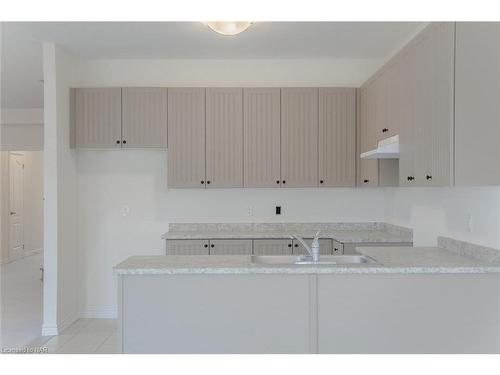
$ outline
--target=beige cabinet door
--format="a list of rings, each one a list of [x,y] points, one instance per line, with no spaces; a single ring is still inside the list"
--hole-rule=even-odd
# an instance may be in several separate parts
[[[256,255],[292,255],[292,245],[293,241],[290,239],[255,239],[253,245],[253,253]]]
[[[319,240],[320,248],[320,254],[323,255],[332,255],[332,240],[330,239],[321,239]],[[293,240],[293,254],[296,255],[309,255],[309,254],[302,244],[298,241],[297,240]],[[314,239],[310,238],[306,238],[308,239],[303,239],[307,242],[306,243],[310,245]]]
[[[314,187],[318,185],[318,88],[282,88],[281,93],[281,175],[283,187]]]
[[[369,89],[371,86],[365,86],[359,90],[360,106],[359,104],[358,134],[358,171],[358,187],[378,187],[378,160],[366,159],[361,159],[359,155],[376,147],[376,143],[374,140],[372,128],[374,127],[373,123],[375,116],[374,107],[375,109],[373,91]]]
[[[204,188],[206,183],[205,174],[205,88],[172,88],[168,90],[168,138],[167,163],[167,184],[169,188]]]
[[[500,104],[500,22],[458,22],[456,26],[456,66],[455,97],[455,184],[460,186],[489,185],[500,185]]]
[[[209,255],[209,240],[166,240],[166,255]]]
[[[319,186],[336,187],[348,187],[355,186],[356,169],[355,165],[356,161],[356,93],[354,88],[319,88]]]
[[[332,251],[333,255],[340,255],[344,254],[344,245],[341,243],[335,240],[332,240]]]
[[[244,138],[244,187],[278,187],[281,185],[280,170],[280,88],[244,88],[244,114],[243,118]]]
[[[252,254],[252,239],[216,239],[214,240],[210,240],[210,255],[248,255]]]
[[[417,81],[416,101],[417,99],[416,118],[417,133],[415,179],[416,184],[423,186],[450,186],[453,182],[453,150],[454,104],[454,23],[438,23],[432,27],[426,35],[415,48],[418,59],[418,72],[414,77]]]
[[[73,113],[71,113],[72,127],[72,145],[78,148],[120,148],[122,139],[121,128],[121,88],[77,88],[71,90],[71,108]]]
[[[122,144],[124,148],[167,148],[167,88],[122,88]]]
[[[206,188],[243,187],[243,90],[240,88],[208,88],[206,96]]]

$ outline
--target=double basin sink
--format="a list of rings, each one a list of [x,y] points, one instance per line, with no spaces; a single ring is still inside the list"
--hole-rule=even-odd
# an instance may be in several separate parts
[[[253,255],[251,258],[251,262],[255,264],[272,265],[349,265],[372,264],[378,264],[372,257],[361,255],[322,255],[318,262],[314,262],[311,257],[303,256],[281,256]]]

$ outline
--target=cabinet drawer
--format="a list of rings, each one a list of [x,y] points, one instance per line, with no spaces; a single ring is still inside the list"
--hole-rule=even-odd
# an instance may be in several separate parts
[[[166,255],[209,255],[209,240],[166,240]]]
[[[233,240],[231,239],[222,239],[220,240],[210,240],[210,255],[248,255],[252,254],[252,240],[240,239]]]
[[[290,239],[258,239],[254,241],[254,248],[253,253],[256,255],[292,255],[292,245],[293,241]]]

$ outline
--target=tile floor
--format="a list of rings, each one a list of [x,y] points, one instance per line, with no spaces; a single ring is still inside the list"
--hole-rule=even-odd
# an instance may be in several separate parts
[[[49,353],[70,354],[118,354],[116,326],[116,319],[79,319],[69,327],[63,331],[60,335],[52,337],[39,346],[47,347]]]

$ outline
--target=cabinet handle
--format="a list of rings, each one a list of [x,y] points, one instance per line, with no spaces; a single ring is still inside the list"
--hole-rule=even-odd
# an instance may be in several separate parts
[[[388,132],[389,129],[388,128],[384,128],[383,130],[382,128],[382,132],[385,132],[383,133]]]
[[[206,183],[209,184],[211,183],[210,180],[207,180]]]
[[[204,247],[207,248],[208,248],[208,244],[204,244]]]
[[[214,248],[214,244],[211,244],[210,247],[213,248]]]
[[[369,181],[370,180],[366,179],[362,181],[365,183],[368,183]]]
[[[292,248],[292,244],[288,244],[289,249],[291,246]]]
[[[324,182],[324,180],[320,180],[320,184],[323,184]]]
[[[334,252],[338,252],[338,248],[334,248]]]
[[[408,176],[407,179],[408,181],[412,181],[416,178],[412,176]]]
[[[432,178],[432,175],[426,175],[426,179],[429,180],[433,179]]]
[[[116,144],[120,144],[120,140],[118,140],[117,139]]]
[[[286,184],[286,181],[284,180],[281,182],[284,184]]]
[[[128,142],[125,140],[123,140],[122,143],[125,144]]]
[[[275,182],[278,184],[281,182],[278,180]]]
[[[298,244],[294,244],[294,247],[298,247]]]
[[[203,180],[201,180],[200,183],[203,184],[206,182]]]

